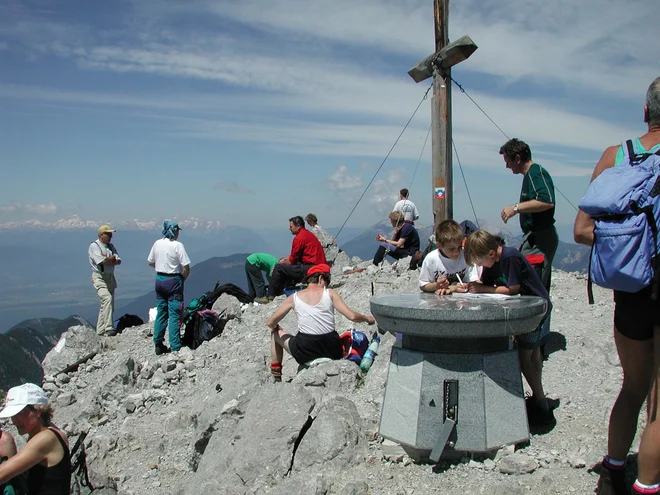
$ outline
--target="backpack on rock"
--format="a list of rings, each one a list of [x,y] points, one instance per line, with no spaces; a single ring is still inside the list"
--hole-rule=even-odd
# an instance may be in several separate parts
[[[604,170],[591,184],[579,204],[579,208],[595,220],[594,236],[589,265],[588,291],[589,303],[593,304],[592,282],[605,288],[634,293],[650,285],[653,299],[657,299],[660,273],[658,222],[660,218],[660,152],[639,154],[634,153],[633,143],[629,140],[622,144],[625,160],[621,165]]]

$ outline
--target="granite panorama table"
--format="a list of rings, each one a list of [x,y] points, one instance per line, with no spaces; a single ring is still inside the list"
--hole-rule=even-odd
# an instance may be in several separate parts
[[[500,298],[473,294],[443,296],[420,292],[416,293],[375,296],[370,301],[371,310],[381,331],[397,334],[397,343],[392,349],[379,432],[383,437],[401,443],[414,458],[436,460],[463,452],[488,452],[501,446],[529,440],[529,433],[524,402],[524,393],[517,351],[512,348],[512,336],[532,331],[539,325],[547,310],[547,303],[543,298],[531,296],[504,297]]]

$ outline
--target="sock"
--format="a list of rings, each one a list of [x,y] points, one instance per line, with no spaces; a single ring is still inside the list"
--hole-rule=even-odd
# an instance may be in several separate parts
[[[645,485],[636,480],[632,488],[632,493],[647,494],[660,494],[660,482],[653,485]]]
[[[621,469],[625,468],[625,460],[615,460],[609,457],[609,455],[606,455],[603,460],[602,463],[604,465],[609,469],[614,470]]]

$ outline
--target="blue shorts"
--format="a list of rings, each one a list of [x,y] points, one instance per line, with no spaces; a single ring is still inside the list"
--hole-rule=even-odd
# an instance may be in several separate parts
[[[518,335],[515,338],[519,348],[528,349],[535,349],[540,347],[548,341],[550,333],[550,315],[548,314],[541,322],[537,328],[530,332]]]

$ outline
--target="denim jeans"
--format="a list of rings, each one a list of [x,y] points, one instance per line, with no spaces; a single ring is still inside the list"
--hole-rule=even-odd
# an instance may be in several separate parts
[[[156,274],[155,287],[157,299],[157,315],[154,324],[154,328],[153,341],[155,345],[162,344],[166,328],[168,328],[169,341],[171,350],[176,351],[180,350],[181,346],[180,331],[180,318],[183,307],[183,280],[181,275],[166,275]]]

